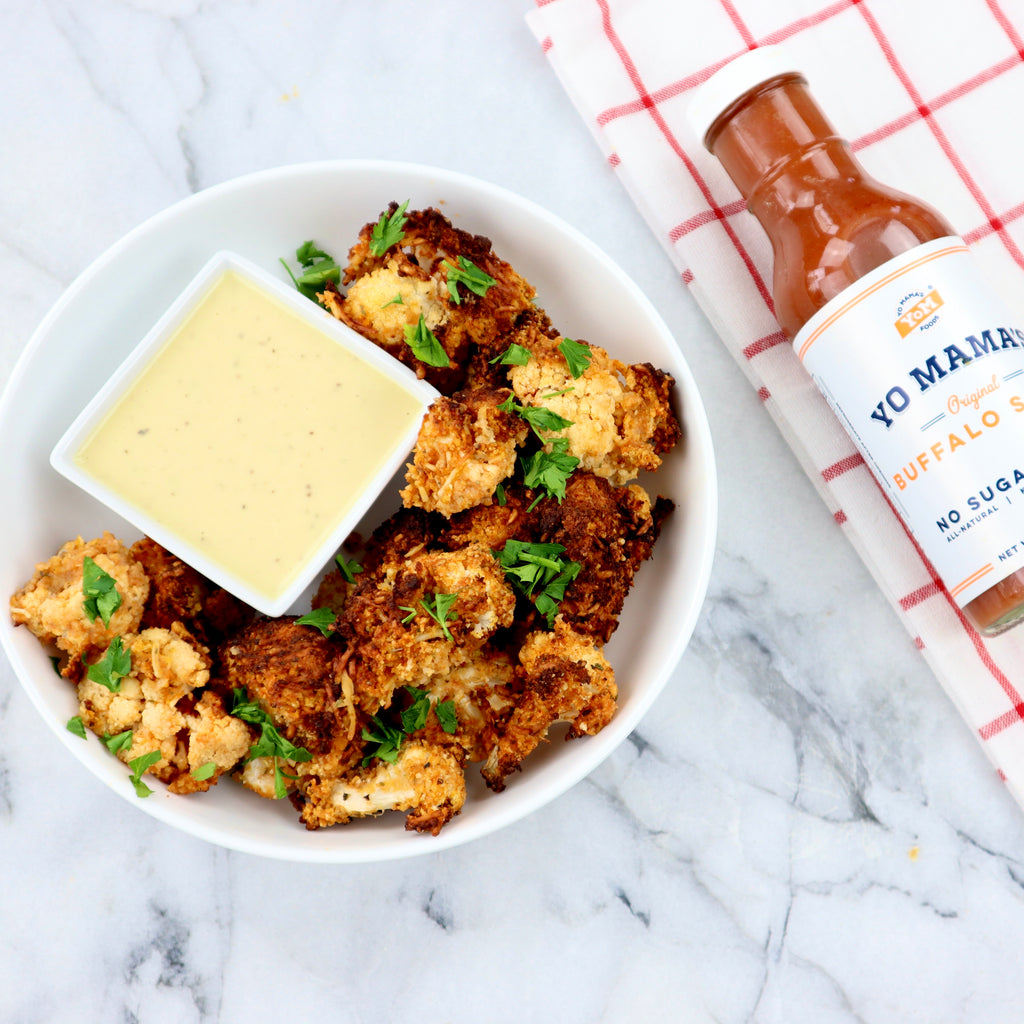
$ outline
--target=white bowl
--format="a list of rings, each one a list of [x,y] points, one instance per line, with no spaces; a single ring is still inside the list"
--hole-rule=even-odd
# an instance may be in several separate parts
[[[29,631],[0,615],[0,640],[26,691],[57,737],[90,771],[141,810],[174,827],[231,849],[294,861],[339,863],[384,860],[434,852],[492,833],[551,801],[593,770],[633,730],[668,681],[692,634],[708,585],[715,543],[717,490],[710,432],[695,382],[666,325],[637,286],[598,248],[565,222],[506,190],[455,173],[421,166],[375,161],[340,161],[291,166],[246,176],[196,194],[155,216],[128,234],[84,271],[43,320],[13,371],[0,403],[0,492],[7,497],[0,512],[0,590],[9,596],[69,538],[98,536],[107,528],[130,543],[139,532],[55,472],[48,463],[49,452],[90,396],[96,393],[146,331],[213,254],[227,248],[285,279],[279,260],[309,238],[342,259],[363,225],[393,201],[410,200],[410,209],[436,205],[459,227],[491,238],[496,251],[538,289],[538,302],[565,334],[604,346],[620,361],[651,363],[675,375],[684,440],[644,485],[676,502],[652,559],[642,566],[606,654],[615,670],[620,693],[618,714],[598,736],[541,745],[499,795],[486,790],[475,766],[469,766],[467,805],[438,837],[406,833],[401,813],[308,833],[287,801],[266,801],[226,779],[204,795],[173,796],[157,784],[148,799],[136,798],[125,767],[93,735],[86,741],[67,732],[65,722],[78,711],[74,689],[54,673],[46,651]],[[363,520],[369,529],[399,506],[397,477]]]
[[[293,287],[236,254],[222,250],[212,257],[166,310],[75,419],[51,453],[50,463],[58,472],[221,587],[268,616],[282,615],[295,605],[409,457],[426,411],[439,393],[406,366],[345,325]],[[180,337],[179,330],[198,310],[213,288],[230,273],[254,288],[253,300],[269,299],[349,357],[345,372],[362,364],[391,383],[390,395],[402,390],[410,401],[403,415],[393,415],[394,434],[381,437],[371,477],[355,491],[345,489],[341,467],[346,446],[362,447],[369,458],[367,442],[357,433],[359,422],[374,414],[371,404],[380,401],[377,389],[346,398],[346,420],[328,449],[309,445],[311,462],[302,471],[317,481],[333,473],[339,487],[337,512],[321,537],[296,536],[301,530],[286,531],[305,561],[289,559],[270,587],[255,582],[267,564],[278,560],[286,496],[273,495],[267,486],[279,470],[268,462],[267,479],[253,478],[253,485],[232,481],[211,508],[220,508],[248,486],[245,507],[258,526],[252,537],[238,532],[236,515],[234,528],[214,517],[205,523],[193,518],[205,509],[202,501],[191,501],[184,511],[195,528],[187,533],[158,507],[151,506],[142,492],[130,497],[113,481],[126,481],[133,475],[120,457],[114,480],[81,464],[78,455],[156,360]],[[205,494],[216,466],[239,462],[235,433],[199,426],[207,413],[215,423],[224,412],[204,401],[189,414],[182,413],[173,390],[165,399],[180,417],[188,414],[202,450],[186,450],[181,454]],[[275,395],[276,402],[298,412],[295,422],[276,422],[267,443],[286,442],[296,450],[305,444],[318,411],[306,407],[301,393]],[[203,348],[204,364],[196,367],[197,374],[212,375],[214,366],[221,366],[211,385],[222,396],[235,384],[233,362],[212,360]],[[217,558],[199,538],[219,530],[236,557]],[[259,403],[257,418],[267,421],[263,390],[249,386],[238,389],[241,399]],[[274,346],[284,360],[292,354],[283,335]],[[173,378],[163,378],[175,388],[181,388]]]

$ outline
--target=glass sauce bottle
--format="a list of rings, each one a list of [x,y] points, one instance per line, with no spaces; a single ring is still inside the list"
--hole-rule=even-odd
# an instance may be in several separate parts
[[[838,136],[780,47],[763,47],[730,63],[699,90],[689,114],[707,149],[718,158],[769,237],[773,248],[773,294],[776,318],[967,618],[984,635],[995,636],[1024,618],[1024,386],[1015,397],[1005,377],[1024,367],[1024,335],[1002,303],[987,287],[950,224],[927,204],[877,182],[863,170],[846,141]],[[1000,527],[978,553],[948,564],[950,549],[966,546],[990,519]],[[960,396],[991,388],[965,417]],[[926,485],[943,485],[908,511],[907,501]],[[947,334],[933,343],[925,332],[941,322]],[[964,378],[973,375],[973,391],[964,392]],[[893,440],[894,428],[904,429],[903,440]],[[992,449],[977,466],[981,448]],[[970,307],[954,319],[950,310]]]

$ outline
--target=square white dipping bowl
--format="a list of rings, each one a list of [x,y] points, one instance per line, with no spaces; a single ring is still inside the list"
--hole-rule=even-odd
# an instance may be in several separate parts
[[[56,470],[215,583],[270,617],[286,613],[328,562],[410,454],[426,410],[439,393],[400,362],[340,322],[313,301],[234,253],[221,252],[211,259],[78,416],[50,454]]]

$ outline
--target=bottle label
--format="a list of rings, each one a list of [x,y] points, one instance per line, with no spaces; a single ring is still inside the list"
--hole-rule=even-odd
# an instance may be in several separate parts
[[[858,447],[878,481],[960,608],[1024,565],[1024,325],[986,283],[962,239],[949,237],[923,244],[885,263],[832,299],[796,334],[794,349]]]

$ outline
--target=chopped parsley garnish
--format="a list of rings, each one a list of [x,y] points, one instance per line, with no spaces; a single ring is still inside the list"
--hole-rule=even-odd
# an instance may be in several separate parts
[[[458,722],[454,701],[432,702],[428,690],[410,686],[403,687],[413,699],[411,705],[401,712],[401,728],[389,724],[376,715],[371,717],[371,727],[363,727],[362,738],[373,747],[368,749],[361,762],[366,767],[375,757],[390,763],[395,763],[406,736],[423,728],[426,724],[432,706],[443,731],[451,735],[457,730]]]
[[[532,354],[530,349],[517,343],[512,342],[504,352],[489,361],[490,364],[512,365],[525,366],[530,360]]]
[[[417,358],[428,365],[442,368],[450,365],[449,357],[435,335],[427,326],[422,313],[416,325],[406,324],[404,330],[406,343]]]
[[[461,304],[461,299],[456,286],[462,283],[469,291],[478,296],[485,296],[490,287],[496,284],[495,279],[460,254],[457,258],[457,266],[445,260],[444,265],[447,272],[447,287],[451,301],[456,304]]]
[[[60,666],[61,659],[56,656],[50,656],[49,659],[55,674],[63,678]]]
[[[372,256],[380,257],[391,247],[402,240],[404,236],[404,228],[409,218],[404,214],[409,201],[407,200],[390,213],[382,213],[379,220],[372,229],[369,247]]]
[[[128,765],[132,770],[131,781],[138,797],[143,798],[148,797],[153,791],[141,779],[142,775],[151,767],[161,760],[163,755],[159,749],[157,749],[131,760]]]
[[[431,704],[428,690],[406,685],[405,690],[413,697],[413,703],[401,713],[402,728],[405,733],[412,733],[424,727],[428,717]]]
[[[340,267],[332,256],[315,245],[312,240],[308,240],[296,249],[295,255],[302,269],[297,277],[282,257],[280,261],[288,273],[297,289],[305,296],[315,301],[317,293],[323,290],[328,281],[336,283],[340,280]]]
[[[130,649],[125,649],[121,636],[116,636],[111,642],[102,658],[95,663],[89,664],[82,659],[87,668],[87,678],[104,686],[113,693],[120,692],[120,680],[130,674],[132,665]]]
[[[457,617],[451,613],[451,609],[457,599],[457,594],[438,593],[424,597],[418,604],[430,617],[440,625],[444,636],[447,640],[453,642],[453,638],[447,625],[448,621],[454,621]],[[411,606],[398,606],[400,610],[410,613],[402,620],[403,624],[410,624],[418,613],[418,608]]]
[[[564,358],[573,378],[579,378],[590,366],[592,355],[588,345],[568,338],[563,338],[558,347]]]
[[[452,735],[456,732],[458,725],[458,721],[454,701],[450,699],[445,701],[435,703],[434,707],[435,713],[444,732]]]
[[[522,460],[525,486],[541,490],[545,493],[539,495],[531,505],[531,510],[544,496],[553,497],[561,503],[565,496],[567,479],[579,464],[579,458],[567,454],[568,446],[568,438],[554,438],[550,443],[551,452],[541,450]]]
[[[83,563],[83,582],[82,587],[85,600],[83,606],[85,614],[90,622],[94,622],[98,616],[102,619],[104,626],[109,628],[112,615],[122,603],[122,598],[116,588],[116,582],[112,576],[104,570],[90,556],[85,556]]]
[[[103,742],[110,752],[116,756],[121,750],[130,750],[133,739],[133,732],[130,728],[117,734],[104,734],[102,738]]]
[[[275,799],[282,799],[288,794],[283,780],[285,776],[277,760],[282,758],[296,762],[305,762],[311,759],[309,751],[293,744],[279,733],[266,712],[255,702],[249,701],[245,688],[234,688],[233,692],[233,705],[229,714],[242,720],[260,727],[262,736],[250,747],[247,757],[249,761],[262,757],[273,757],[274,763]]]
[[[87,734],[85,726],[80,715],[76,715],[69,719],[66,724],[67,730],[77,736],[83,739],[87,739]]]
[[[211,760],[196,768],[191,771],[190,775],[198,781],[205,781],[213,777],[217,769],[217,765],[215,761]]]
[[[549,629],[553,626],[555,617],[567,586],[579,574],[581,563],[562,558],[565,551],[564,546],[554,543],[533,543],[510,539],[501,550],[493,552],[513,587],[523,595],[532,600],[537,611],[546,618]]]
[[[391,305],[404,305],[404,301],[401,293],[397,293],[393,298],[382,304],[381,309],[385,308]]]
[[[363,571],[362,567],[355,559],[346,559],[340,552],[335,555],[335,561],[345,581],[349,583],[355,583],[355,575]]]
[[[497,408],[506,412],[514,413],[526,421],[540,439],[546,441],[541,431],[550,432],[564,429],[573,425],[573,421],[568,420],[548,408],[541,406],[524,406],[514,401],[514,394],[510,394]]]
[[[507,503],[507,496],[503,485],[500,483],[495,486],[495,498],[499,507],[505,507]]]
[[[337,617],[329,608],[323,607],[314,610],[302,616],[296,620],[296,625],[307,625],[319,629],[324,637],[330,637],[334,631],[332,627]]]
[[[376,714],[370,718],[371,727],[364,726],[361,733],[362,738],[373,747],[368,749],[361,762],[365,768],[375,757],[392,764],[396,762],[404,736],[403,732],[399,729],[389,725],[380,719]]]

